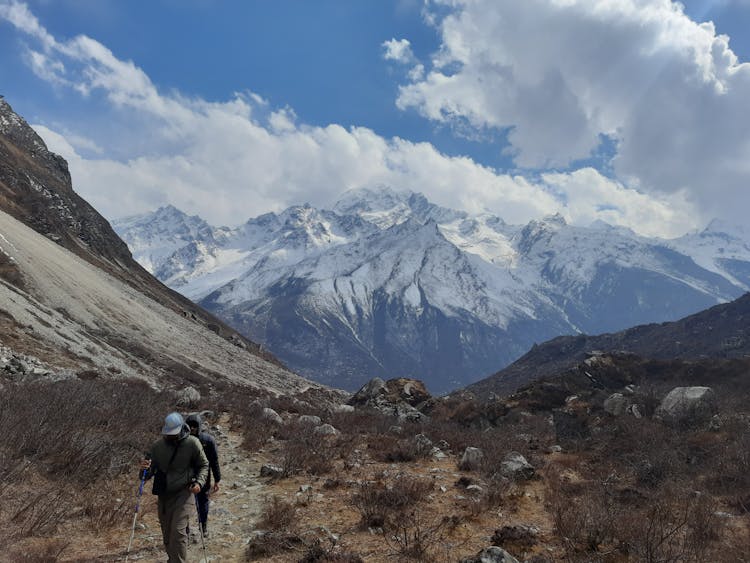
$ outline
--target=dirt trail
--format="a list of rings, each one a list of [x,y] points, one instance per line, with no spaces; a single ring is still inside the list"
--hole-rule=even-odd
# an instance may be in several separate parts
[[[227,418],[222,416],[216,423],[208,425],[208,430],[214,437],[217,443],[222,474],[221,488],[218,494],[212,496],[209,515],[209,536],[205,541],[206,552],[208,561],[240,561],[244,559],[243,555],[247,539],[250,535],[258,518],[263,499],[267,493],[265,485],[259,477],[261,465],[266,462],[264,458],[250,455],[240,447],[241,436],[229,430]],[[150,482],[143,494],[142,512],[139,518],[129,560],[138,561],[166,561],[156,509],[156,498],[150,494]],[[192,534],[188,550],[189,561],[198,562],[203,560],[203,550],[199,536]],[[197,511],[192,511],[191,530],[197,529]],[[114,560],[124,560],[120,557]]]

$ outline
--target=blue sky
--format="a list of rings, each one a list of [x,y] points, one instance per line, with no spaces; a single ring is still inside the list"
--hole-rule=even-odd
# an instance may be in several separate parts
[[[742,224],[750,201],[750,121],[744,100],[750,95],[750,2],[746,0],[694,0],[681,7],[669,0],[572,1],[532,0],[525,2],[485,0],[313,1],[69,0],[65,2],[0,0],[0,94],[41,133],[51,148],[69,160],[75,188],[109,218],[138,213],[169,203],[216,223],[235,224],[263,212],[305,202],[324,206],[346,189],[382,184],[422,192],[438,203],[477,212],[487,209],[516,224],[557,211],[577,225],[600,219],[648,234],[670,236],[701,227],[714,216]]]

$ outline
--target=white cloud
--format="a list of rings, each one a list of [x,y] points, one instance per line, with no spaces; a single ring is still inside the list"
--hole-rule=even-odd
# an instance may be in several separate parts
[[[104,142],[77,139],[74,130],[36,126],[52,150],[61,153],[69,162],[76,190],[109,218],[142,212],[168,202],[217,224],[236,224],[258,214],[307,201],[315,205],[327,204],[347,189],[381,184],[422,192],[439,204],[475,211],[491,210],[510,222],[519,223],[560,211],[570,222],[586,224],[598,218],[648,234],[678,234],[696,226],[694,214],[677,212],[689,209],[681,194],[660,199],[645,196],[588,168],[569,174],[547,175],[538,180],[501,174],[466,157],[453,157],[441,153],[432,145],[398,138],[386,139],[367,128],[334,125],[315,127],[299,123],[291,107],[273,111],[268,101],[252,93],[239,93],[223,103],[159,92],[148,76],[132,62],[118,60],[109,49],[87,36],[60,43],[41,28],[25,21],[25,25],[48,44],[46,68],[54,69],[47,81],[67,84],[88,96],[104,96],[112,103],[112,116],[129,124],[121,137]],[[79,151],[107,145],[131,156],[120,159],[83,157]],[[138,137],[135,143],[122,139]]]
[[[382,46],[384,49],[384,59],[398,62],[408,64],[416,60],[411,49],[411,45],[409,41],[405,39],[396,40],[394,37],[393,39],[383,42]]]
[[[744,210],[750,208],[750,113],[745,108],[750,95],[750,64],[740,63],[729,47],[729,37],[716,34],[713,24],[692,22],[684,13],[681,5],[670,0],[526,0],[522,2],[487,0],[432,0],[429,18],[437,27],[443,41],[426,74],[401,87],[397,103],[401,109],[414,108],[429,119],[441,122],[458,121],[478,129],[507,130],[511,153],[519,166],[539,169],[568,166],[572,161],[589,157],[604,134],[616,140],[615,172],[622,181],[653,193],[672,193],[691,198],[708,215],[724,215],[745,222]]]

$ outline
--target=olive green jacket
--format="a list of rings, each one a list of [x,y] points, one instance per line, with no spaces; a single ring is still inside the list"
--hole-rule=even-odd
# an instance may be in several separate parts
[[[153,445],[150,452],[152,462],[148,477],[152,476],[159,470],[165,472],[167,477],[167,485],[164,494],[173,494],[185,490],[192,482],[196,482],[202,488],[208,478],[209,463],[199,439],[187,433],[182,433],[175,445],[162,438]]]

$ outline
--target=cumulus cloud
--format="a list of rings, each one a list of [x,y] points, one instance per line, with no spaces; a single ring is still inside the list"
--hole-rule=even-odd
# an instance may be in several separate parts
[[[397,40],[394,38],[385,42],[381,45],[384,49],[384,58],[387,60],[391,60],[403,63],[410,63],[414,61],[414,55],[411,49],[411,45],[409,41],[405,39]]]
[[[256,215],[306,201],[316,205],[327,204],[347,189],[381,184],[422,192],[438,204],[474,211],[493,211],[509,222],[520,223],[560,211],[570,222],[586,224],[598,218],[648,234],[676,235],[696,226],[695,217],[681,193],[662,198],[648,197],[591,169],[544,175],[535,179],[499,173],[468,158],[445,155],[432,145],[399,138],[387,139],[364,127],[312,126],[300,123],[292,108],[273,109],[270,102],[250,92],[237,93],[225,101],[217,102],[160,92],[143,70],[130,61],[122,61],[102,44],[84,35],[62,42],[51,36],[28,11],[14,5],[14,20],[3,10],[0,15],[41,42],[48,72],[38,74],[47,81],[64,84],[87,96],[105,96],[116,115],[128,117],[128,129],[136,128],[138,142],[116,150],[128,157],[82,156],[82,151],[124,141],[120,138],[91,141],[76,136],[74,131],[39,125],[35,127],[53,150],[62,154],[69,162],[76,190],[109,218],[146,211],[168,202],[217,224],[236,224]]]
[[[589,157],[605,135],[615,141],[614,171],[621,180],[646,191],[676,193],[684,190],[707,213],[722,214],[749,207],[750,113],[743,108],[750,97],[750,64],[740,63],[729,46],[729,37],[717,34],[712,23],[695,23],[684,14],[681,4],[668,0],[526,0],[522,2],[487,0],[432,0],[428,20],[435,24],[443,42],[425,75],[401,86],[397,104],[401,109],[414,108],[429,119],[441,122],[459,121],[479,130],[494,129],[507,132],[508,150],[519,166],[532,169],[569,166],[572,162]],[[736,212],[733,218],[745,220]]]

